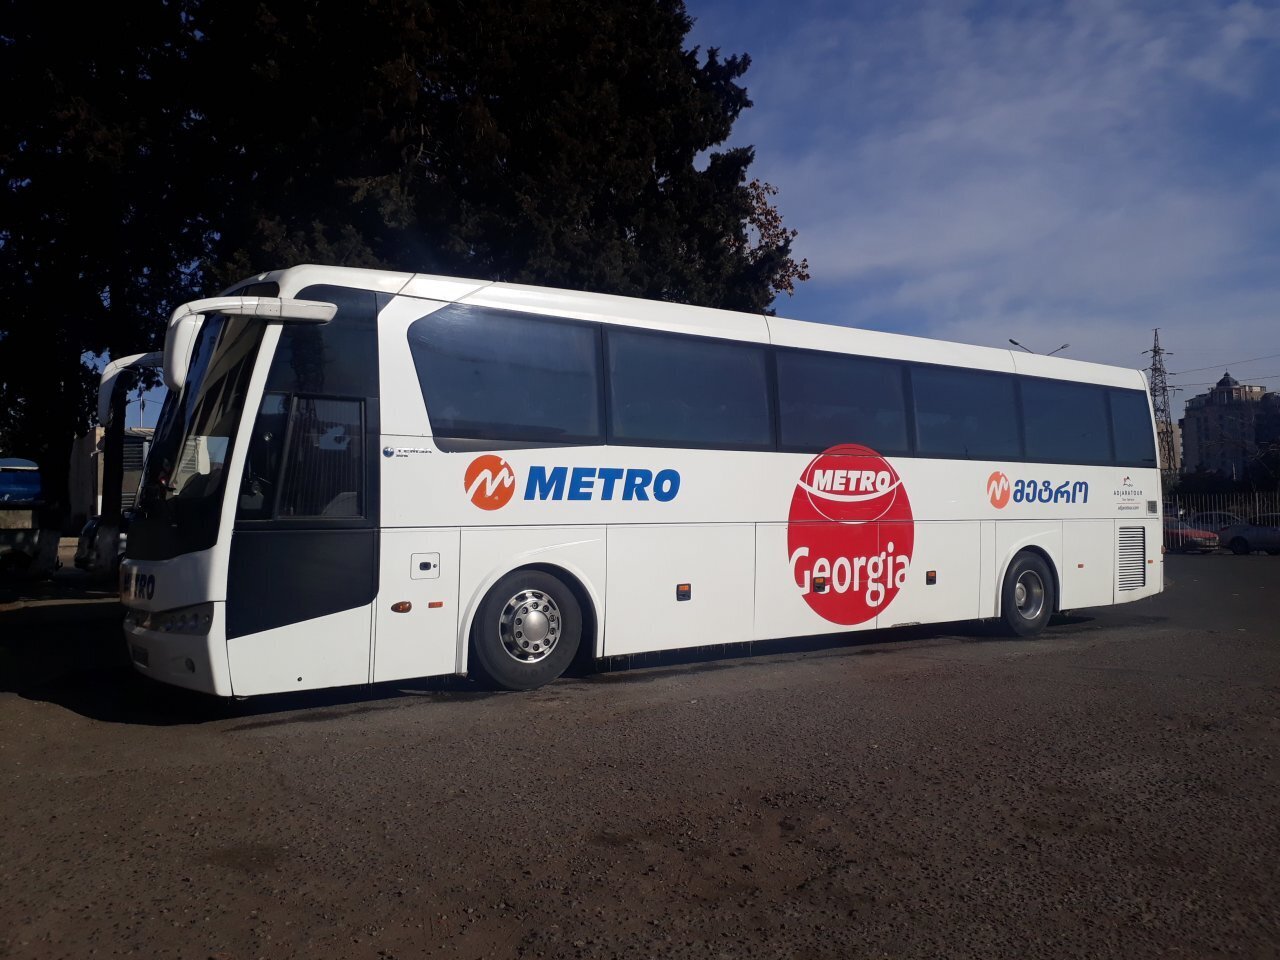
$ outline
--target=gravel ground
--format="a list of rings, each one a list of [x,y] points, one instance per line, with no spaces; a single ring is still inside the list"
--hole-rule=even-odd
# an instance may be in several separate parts
[[[829,638],[619,664],[527,694],[490,694],[459,680],[234,703],[215,702],[146,683],[123,664],[111,601],[64,584],[57,600],[0,605],[0,886],[0,955],[15,957],[365,958],[474,957],[1156,958],[1280,956],[1280,636],[1280,558],[1169,557],[1170,590],[1153,600],[1066,617],[1039,641],[1006,641],[979,627],[892,632],[850,641]]]

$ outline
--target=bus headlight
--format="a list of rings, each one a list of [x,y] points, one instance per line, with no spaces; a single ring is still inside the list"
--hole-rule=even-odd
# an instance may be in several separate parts
[[[165,611],[153,612],[134,611],[127,619],[140,628],[160,632],[192,635],[207,634],[211,626],[213,615],[213,603],[206,603],[188,607]]]

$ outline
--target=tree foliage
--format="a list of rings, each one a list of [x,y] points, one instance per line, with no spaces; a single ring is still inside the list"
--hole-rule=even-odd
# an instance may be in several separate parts
[[[91,7],[74,32],[65,31],[60,8],[9,1],[0,48],[6,90],[17,91],[0,123],[0,160],[5,186],[0,231],[0,447],[38,457],[60,479],[71,435],[87,426],[93,382],[86,354],[131,352],[156,346],[166,313],[178,303],[256,272],[304,261],[369,266],[545,284],[760,312],[808,274],[773,203],[773,188],[748,178],[752,148],[721,148],[750,99],[741,83],[750,59],[684,48],[691,22],[680,0],[533,0],[517,6],[492,0],[393,0],[339,5],[300,0],[177,0]]]

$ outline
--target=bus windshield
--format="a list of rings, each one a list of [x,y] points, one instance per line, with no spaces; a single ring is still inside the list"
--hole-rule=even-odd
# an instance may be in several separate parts
[[[147,464],[139,504],[142,512],[131,527],[129,555],[144,559],[161,559],[211,547],[216,540],[228,463],[264,326],[260,320],[218,314],[206,318],[194,347],[187,379],[176,401],[161,419]]]

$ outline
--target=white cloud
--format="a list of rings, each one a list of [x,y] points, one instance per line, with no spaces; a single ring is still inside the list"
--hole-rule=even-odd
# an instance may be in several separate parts
[[[700,19],[693,41],[753,55],[747,86],[756,105],[740,122],[735,140],[757,145],[755,174],[777,185],[784,219],[800,231],[797,251],[809,258],[815,278],[794,304],[842,304],[840,316],[802,313],[783,302],[782,313],[1001,345],[1012,335],[1046,350],[1070,340],[1072,356],[1135,366],[1156,325],[1167,347],[1211,362],[1280,352],[1280,122],[1273,94],[1280,88],[1280,8],[1250,3],[1147,3],[1089,0],[1013,14],[979,5],[933,2],[870,6],[795,0],[784,16],[691,0],[690,12]]]

